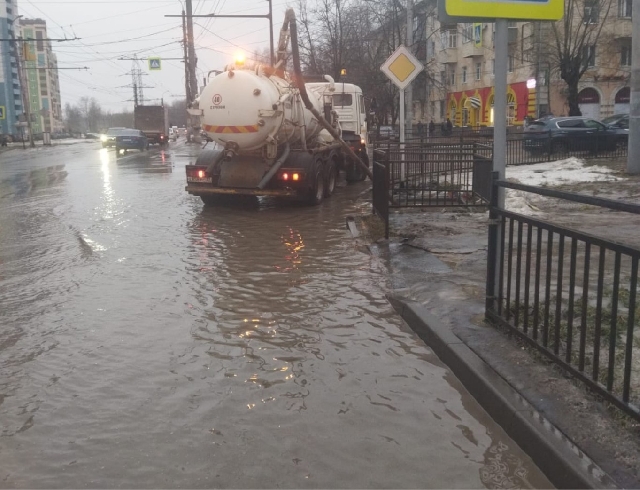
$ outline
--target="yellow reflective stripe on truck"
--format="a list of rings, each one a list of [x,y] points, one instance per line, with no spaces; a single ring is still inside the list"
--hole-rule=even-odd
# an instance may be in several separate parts
[[[253,133],[258,132],[260,126],[256,125],[231,126],[211,125],[203,125],[203,129],[207,132],[211,133],[226,134]]]

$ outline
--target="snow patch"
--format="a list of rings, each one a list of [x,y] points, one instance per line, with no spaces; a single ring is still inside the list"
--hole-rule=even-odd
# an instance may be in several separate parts
[[[525,184],[535,186],[545,185],[549,186],[583,182],[614,181],[623,180],[618,177],[614,176],[612,170],[606,167],[600,166],[593,166],[585,167],[584,161],[575,157],[571,157],[567,159],[551,162],[546,162],[532,165],[508,167],[506,171],[506,175],[507,179],[513,179]]]
[[[506,171],[507,180],[514,180],[526,185],[550,187],[565,184],[624,180],[614,175],[611,169],[601,166],[591,166],[585,167],[584,161],[574,157],[562,160],[523,166],[508,167]],[[506,196],[506,206],[508,210],[525,215],[543,215],[536,203],[546,199],[542,196],[517,190],[507,189]]]

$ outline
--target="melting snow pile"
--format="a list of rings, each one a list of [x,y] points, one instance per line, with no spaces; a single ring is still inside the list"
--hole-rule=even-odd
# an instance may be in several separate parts
[[[508,180],[514,180],[527,185],[549,187],[568,184],[607,181],[616,181],[621,179],[613,174],[612,170],[606,167],[598,166],[585,166],[583,161],[574,157],[568,159],[531,165],[507,167],[506,176]],[[534,204],[545,197],[520,191],[508,189],[506,195],[506,208],[511,211],[526,214],[542,214]]]

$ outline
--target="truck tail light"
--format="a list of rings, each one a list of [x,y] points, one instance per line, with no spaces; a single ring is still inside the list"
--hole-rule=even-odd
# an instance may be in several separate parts
[[[303,177],[302,173],[298,171],[287,170],[282,172],[279,175],[280,180],[288,182],[297,182],[301,181]]]
[[[197,174],[199,178],[204,178],[205,176],[205,171],[203,170],[198,170]]]

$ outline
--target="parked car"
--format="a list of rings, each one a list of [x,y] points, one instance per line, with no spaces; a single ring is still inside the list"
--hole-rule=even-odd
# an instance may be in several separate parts
[[[629,114],[618,114],[605,118],[601,122],[614,130],[617,136],[616,140],[618,145],[626,146],[628,144],[629,130]]]
[[[524,128],[524,148],[530,152],[541,151],[548,151],[552,153],[565,153],[569,151],[589,151],[612,150],[616,148],[619,136],[614,129],[600,122],[590,118],[578,116],[570,117],[554,117],[535,120]]]
[[[115,138],[115,144],[116,156],[118,156],[121,150],[136,149],[142,151],[148,150],[149,146],[149,142],[147,137],[142,131],[135,129],[123,129]]]
[[[177,131],[172,128],[169,128],[169,140],[172,141],[176,141],[177,139]]]
[[[115,127],[113,128],[109,128],[106,133],[102,134],[100,138],[102,143],[102,147],[105,148],[115,146],[115,140],[117,135],[121,134],[121,132],[128,128],[120,127]]]

